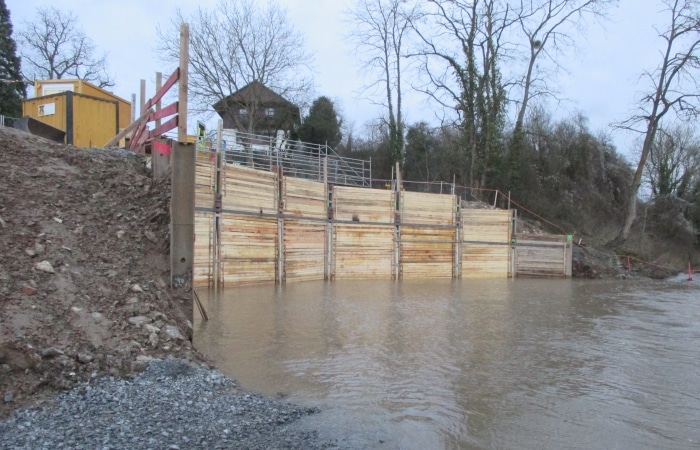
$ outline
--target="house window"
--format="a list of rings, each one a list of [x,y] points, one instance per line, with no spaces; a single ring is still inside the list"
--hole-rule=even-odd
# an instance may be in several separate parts
[[[248,110],[246,108],[242,108],[238,110],[239,115],[244,116],[248,114]]]
[[[269,117],[273,117],[275,114],[275,109],[273,108],[267,108],[265,111],[266,116]]]

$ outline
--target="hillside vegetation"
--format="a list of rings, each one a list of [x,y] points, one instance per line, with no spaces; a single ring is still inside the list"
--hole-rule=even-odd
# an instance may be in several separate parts
[[[402,178],[414,181],[455,183],[484,190],[459,190],[464,194],[492,203],[494,189],[510,195],[521,218],[540,224],[545,231],[558,234],[573,234],[577,243],[607,251],[614,261],[617,256],[628,256],[653,264],[634,265],[644,273],[658,276],[685,268],[690,261],[693,265],[700,264],[698,233],[700,229],[700,140],[676,131],[672,140],[659,139],[652,152],[646,176],[646,201],[638,200],[638,215],[628,240],[619,239],[631,193],[633,171],[630,163],[619,153],[606,135],[596,135],[589,129],[586,118],[580,115],[556,121],[543,110],[537,110],[526,120],[523,141],[515,144],[512,135],[505,134],[487,147],[479,146],[476,150],[489,149],[489,153],[479,153],[473,160],[467,150],[466,140],[461,130],[455,127],[430,128],[423,122],[408,128]],[[343,154],[372,159],[373,178],[392,178],[391,155],[387,133],[378,132],[372,138],[348,140],[339,150]],[[428,184],[415,184],[412,189],[428,189]],[[506,207],[506,198],[502,195],[500,206]],[[598,270],[599,275],[611,270]]]

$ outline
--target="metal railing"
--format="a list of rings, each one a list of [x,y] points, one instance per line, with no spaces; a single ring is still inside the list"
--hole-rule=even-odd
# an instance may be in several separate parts
[[[4,115],[0,115],[0,126],[7,127],[13,127],[14,123],[14,122],[18,120],[18,118],[10,117]]]
[[[332,184],[370,187],[371,183],[371,161],[339,156],[333,149],[326,145],[320,145],[287,139],[283,134],[274,137],[251,134],[225,128],[222,133],[221,146],[225,161],[230,164],[234,164],[264,170],[271,170],[275,167],[282,167],[285,175],[319,181],[324,181],[324,159],[327,159],[327,181]],[[216,149],[217,132],[213,131],[197,144],[211,150]]]

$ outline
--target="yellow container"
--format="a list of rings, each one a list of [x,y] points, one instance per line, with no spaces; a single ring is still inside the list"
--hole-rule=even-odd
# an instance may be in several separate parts
[[[81,80],[46,80],[35,82],[36,97],[23,101],[23,115],[31,117],[66,132],[65,143],[82,147],[102,147],[122,129],[129,125],[131,117],[131,104],[115,95],[85,81]]]

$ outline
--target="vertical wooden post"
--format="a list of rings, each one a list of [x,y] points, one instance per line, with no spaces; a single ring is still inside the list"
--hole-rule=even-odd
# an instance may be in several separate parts
[[[455,227],[454,235],[453,268],[453,278],[461,279],[461,266],[462,244],[462,214],[460,205],[461,201],[461,197],[454,196],[454,184],[453,187],[453,198],[455,202],[454,207],[454,220],[453,220]]]
[[[565,266],[565,277],[572,277],[573,265],[573,235],[567,235],[566,239]]]
[[[189,25],[182,22],[180,32],[180,45],[179,66],[178,95],[179,102],[178,109],[178,141],[184,144],[187,140],[187,119],[188,97],[188,73],[189,51]]]
[[[517,264],[516,266],[516,247],[515,236],[517,232],[517,210],[513,208],[512,212],[511,231],[511,244],[510,242],[511,248],[510,263],[511,279],[516,277]]]
[[[215,196],[215,215],[214,228],[215,232],[214,239],[214,266],[215,290],[222,286],[224,281],[221,275],[221,246],[222,210],[222,167],[223,163],[221,143],[222,141],[222,134],[223,122],[220,118],[217,125],[217,140],[215,150],[215,160],[216,168],[214,194]]]
[[[330,234],[332,225],[329,219],[325,223],[324,236],[324,280],[328,280],[330,272],[330,252],[331,248],[330,241]],[[331,219],[328,217],[329,205],[328,169],[328,159],[326,155],[324,158],[323,180],[324,188],[324,204],[326,208],[326,218]]]
[[[456,174],[453,174],[453,180],[451,188],[451,195],[453,195],[453,201],[455,201],[454,207],[453,220],[455,227],[454,235],[453,268],[453,278],[461,279],[461,265],[462,243],[462,224],[461,201],[461,197],[455,196],[456,184]]]
[[[139,116],[142,116],[145,111],[146,95],[146,80],[141,78],[140,83],[140,103]]]
[[[156,72],[156,92],[159,92],[162,86],[162,73],[160,72]],[[156,104],[155,106],[155,110],[156,112],[160,111],[161,107],[161,100],[159,99]],[[161,119],[157,119],[155,122],[155,126],[156,128],[160,126],[161,124]]]
[[[395,197],[395,234],[394,257],[396,267],[395,274],[395,279],[398,280],[402,278],[401,269],[401,223],[402,217],[401,212],[402,208],[401,199],[401,193],[402,179],[398,160],[395,165],[396,178]]]
[[[286,272],[285,265],[286,261],[285,232],[284,208],[286,196],[284,181],[283,169],[281,166],[277,166],[275,172],[277,184],[277,220],[278,229],[277,238],[277,269],[276,280],[278,284],[286,283]]]
[[[132,92],[131,99],[131,123],[135,122],[136,118],[136,94],[133,94]]]

